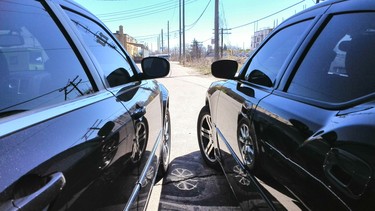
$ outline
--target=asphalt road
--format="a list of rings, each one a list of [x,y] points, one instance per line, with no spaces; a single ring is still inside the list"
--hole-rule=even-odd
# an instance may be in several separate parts
[[[211,83],[217,79],[211,76],[202,75],[193,69],[181,66],[176,62],[171,62],[171,72],[169,76],[158,80],[164,84],[169,91],[170,97],[170,108],[172,136],[171,161],[167,177],[154,186],[150,202],[147,210],[153,211],[156,210],[239,210],[239,207],[222,173],[211,169],[206,166],[199,152],[196,129],[198,113],[204,104],[205,94],[207,89]]]

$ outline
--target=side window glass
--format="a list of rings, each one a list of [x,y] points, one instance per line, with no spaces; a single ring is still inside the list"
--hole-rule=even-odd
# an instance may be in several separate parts
[[[71,19],[75,24],[77,28],[81,34],[83,39],[92,52],[105,75],[109,86],[112,87],[127,83],[131,81],[134,74],[130,65],[125,56],[119,47],[104,28],[103,28],[95,22],[89,19],[72,12],[68,11],[67,13]]]
[[[307,29],[308,25],[311,21],[305,21],[293,25],[281,30],[270,38],[253,57],[250,61],[250,63],[245,76],[245,79],[251,82],[262,84],[260,85],[272,86],[275,80],[277,75],[285,61],[287,57],[290,53],[293,48],[299,40],[304,31]],[[261,80],[259,80],[259,75],[263,76]],[[254,77],[257,80],[253,80]]]
[[[0,7],[2,11],[0,14],[0,19],[5,21],[0,21],[0,118],[24,111],[31,110],[70,100],[93,92],[92,86],[83,68],[71,47],[57,26],[41,4],[36,1],[24,2],[21,4],[10,1],[0,1]]]
[[[332,103],[341,103],[375,92],[375,47],[375,23],[372,21],[375,17],[375,13],[354,13],[352,14],[344,14],[333,16],[332,18],[315,41],[303,60],[291,82],[288,92],[297,95],[310,98],[316,100]]]

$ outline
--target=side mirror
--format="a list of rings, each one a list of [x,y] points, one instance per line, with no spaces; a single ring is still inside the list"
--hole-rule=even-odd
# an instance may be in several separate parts
[[[110,86],[110,87],[114,87],[120,85],[130,82],[131,79],[129,73],[123,68],[118,68],[112,72],[107,76],[107,80]]]
[[[229,79],[234,79],[235,77],[235,75],[238,69],[238,64],[236,61],[232,60],[220,60],[216,61],[211,64],[211,71],[212,75],[218,78]]]
[[[147,57],[142,60],[141,65],[143,72],[143,78],[146,79],[150,79],[163,77],[169,74],[170,68],[170,63],[166,59],[158,57]]]
[[[261,71],[259,70],[253,70],[250,74],[248,80],[249,82],[264,86],[268,87],[272,87],[273,83],[269,77]]]

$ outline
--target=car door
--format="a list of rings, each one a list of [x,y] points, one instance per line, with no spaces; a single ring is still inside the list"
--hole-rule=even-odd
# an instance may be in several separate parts
[[[292,79],[284,79],[289,82],[284,88],[285,92],[278,90],[260,102],[254,116],[254,123],[260,127],[258,137],[262,140],[268,160],[263,166],[268,174],[285,186],[306,206],[311,209],[338,209],[342,210],[353,209],[366,209],[373,206],[371,200],[373,192],[369,186],[373,173],[370,155],[374,153],[374,145],[366,140],[374,132],[371,105],[374,103],[364,104],[358,100],[374,92],[374,74],[370,73],[374,55],[373,50],[366,50],[366,46],[373,45],[375,41],[375,34],[370,30],[374,27],[370,20],[374,16],[374,12],[357,12],[344,14],[335,14],[322,21],[324,29],[319,28],[317,37],[308,49],[299,51],[304,53],[299,59],[300,64],[293,70]],[[354,31],[351,26],[358,26]],[[366,196],[366,190],[370,195]]]
[[[121,207],[128,203],[127,206],[143,207],[145,206],[151,190],[157,173],[159,157],[161,151],[163,110],[162,109],[162,96],[158,84],[153,80],[140,80],[140,73],[134,63],[118,44],[111,34],[98,22],[83,15],[76,12],[66,10],[67,14],[72,21],[73,25],[79,32],[82,39],[90,52],[92,58],[99,68],[99,71],[103,73],[103,80],[107,88],[116,98],[129,112],[131,119],[122,124],[132,125],[132,132],[128,132],[124,141],[119,144],[118,152],[122,152],[118,156],[128,158],[124,162],[124,168],[120,177],[110,186],[110,190],[106,196],[107,204],[117,204]]]
[[[216,124],[217,129],[221,135],[219,138],[223,144],[220,144],[222,150],[226,151],[234,156],[236,160],[240,161],[243,166],[251,165],[253,158],[249,157],[246,151],[256,146],[248,146],[244,141],[246,134],[249,136],[249,130],[254,130],[250,123],[253,111],[261,100],[272,92],[274,88],[277,76],[281,71],[290,53],[300,40],[302,35],[308,27],[311,21],[304,21],[277,32],[249,59],[240,72],[238,80],[229,80],[222,85],[220,95],[217,101],[217,106],[213,117]]]
[[[0,210],[18,210],[69,209],[78,201],[88,204],[93,204],[86,195],[93,188],[92,184],[105,184],[94,182],[100,180],[109,183],[115,176],[110,171],[115,168],[119,140],[126,140],[126,134],[132,134],[133,128],[130,116],[124,106],[111,93],[104,89],[95,73],[89,71],[88,64],[80,54],[74,38],[70,37],[65,25],[57,18],[61,16],[52,13],[53,3],[46,4],[36,1],[18,3],[13,1],[0,2],[2,10],[0,14],[2,20],[7,20],[0,23],[1,37],[0,42],[1,50],[0,57],[2,77],[2,84],[0,94],[1,101],[0,138],[1,163],[0,180]],[[128,126],[123,122],[131,122]]]
[[[216,124],[221,155],[221,162],[227,175],[233,175],[229,180],[234,188],[240,186],[247,191],[238,191],[237,198],[244,201],[241,204],[244,209],[252,209],[252,203],[249,203],[248,199],[252,199],[258,194],[265,198],[269,197],[257,187],[261,193],[256,193],[254,186],[257,182],[254,176],[245,172],[247,172],[257,169],[263,165],[259,155],[262,151],[261,138],[257,136],[257,131],[263,129],[252,123],[253,114],[256,108],[261,110],[261,107],[257,108],[259,103],[273,92],[278,83],[279,79],[295,51],[302,41],[314,21],[314,16],[311,15],[301,19],[301,21],[295,24],[290,24],[286,27],[280,28],[270,36],[245,64],[240,72],[237,80],[230,80],[224,83],[220,89],[221,91],[217,101],[217,106],[213,117]],[[238,178],[249,181],[248,185],[238,185]],[[268,201],[270,205],[279,209],[283,206],[275,202]]]

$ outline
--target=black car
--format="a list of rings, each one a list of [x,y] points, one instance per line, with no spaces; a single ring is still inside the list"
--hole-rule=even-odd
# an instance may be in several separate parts
[[[339,1],[325,1],[291,17],[278,26],[253,53],[239,70],[235,61],[225,60],[214,62],[211,67],[213,75],[226,80],[213,83],[208,90],[206,100],[198,119],[198,132],[199,146],[205,161],[214,168],[221,167],[241,204],[245,210],[254,210],[258,207],[276,209],[301,210],[373,210],[375,206],[375,185],[374,181],[375,157],[375,1],[363,0],[343,0]]]
[[[0,167],[0,210],[114,210],[145,209],[154,183],[167,171],[171,146],[170,139],[169,96],[166,88],[154,79],[168,75],[170,66],[168,61],[162,58],[150,57],[142,60],[142,72],[108,29],[93,15],[76,3],[65,0],[42,0],[36,1],[10,0],[0,2]]]

